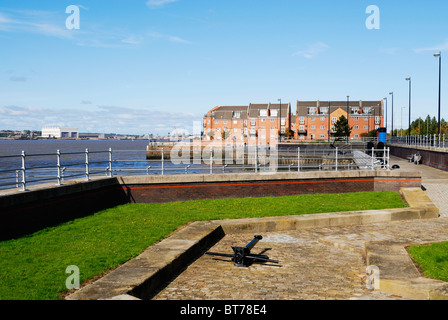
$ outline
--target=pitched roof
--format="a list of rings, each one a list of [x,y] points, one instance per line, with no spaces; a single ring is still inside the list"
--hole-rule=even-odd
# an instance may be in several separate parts
[[[211,110],[211,116],[215,118],[213,119],[219,120],[223,119],[228,120],[235,119],[235,115],[238,111],[240,113],[240,117],[239,118],[243,119],[247,118],[247,112],[248,106],[221,106],[215,108]]]
[[[321,101],[297,101],[297,111],[296,109],[297,116],[308,116],[308,107],[330,107],[330,114],[337,110],[339,107],[346,111],[347,105],[347,101]],[[349,101],[349,108],[356,107],[372,107],[374,112],[381,111],[382,101],[365,101],[359,100],[361,101]],[[325,116],[325,114],[316,114],[318,115]]]

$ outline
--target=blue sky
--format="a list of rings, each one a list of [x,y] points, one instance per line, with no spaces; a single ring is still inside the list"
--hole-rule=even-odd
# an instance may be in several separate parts
[[[438,62],[432,53],[442,50],[442,67],[446,65],[444,52],[448,50],[448,2],[443,0],[416,1],[412,0],[339,0],[304,1],[298,0],[107,0],[40,1],[24,0],[0,0],[0,129],[26,129],[39,130],[46,125],[76,126],[82,132],[110,132],[136,134],[154,133],[166,134],[176,128],[191,130],[194,121],[201,121],[203,114],[215,106],[275,102],[281,98],[283,102],[291,102],[295,109],[295,100],[345,100],[348,94],[351,100],[379,100],[388,96],[389,123],[391,106],[389,91],[394,91],[395,127],[400,126],[403,112],[403,127],[407,123],[408,107],[408,76],[412,76],[412,119],[426,115],[437,116]],[[66,29],[66,8],[69,4],[80,7],[80,29]],[[368,5],[376,5],[380,11],[380,29],[371,30],[366,27]],[[442,69],[442,117],[448,118],[446,94],[446,72]]]

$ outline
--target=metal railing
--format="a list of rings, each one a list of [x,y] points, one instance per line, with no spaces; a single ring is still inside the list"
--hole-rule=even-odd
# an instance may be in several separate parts
[[[347,146],[328,149],[289,148],[284,151],[262,146],[225,149],[214,148],[201,149],[199,157],[194,155],[194,151],[179,160],[171,150],[122,150],[92,151],[86,150],[82,152],[61,152],[42,154],[28,154],[23,151],[20,155],[14,155],[0,156],[0,189],[17,187],[26,192],[29,185],[53,181],[59,186],[67,180],[79,178],[89,181],[92,177],[101,175],[107,177],[131,175],[142,175],[191,174],[195,173],[212,174],[247,172],[259,173],[268,172],[366,170],[377,170],[381,169],[390,170],[389,164],[390,154],[389,148],[379,149],[359,149],[353,150]],[[7,160],[9,168],[3,169]],[[133,154],[134,159],[129,159],[129,154]]]
[[[448,144],[445,137],[445,134],[431,134],[433,135],[428,135],[406,136],[396,136],[388,138],[388,143],[393,144],[398,144],[410,146],[426,147],[428,148],[432,147],[437,148],[447,148]]]

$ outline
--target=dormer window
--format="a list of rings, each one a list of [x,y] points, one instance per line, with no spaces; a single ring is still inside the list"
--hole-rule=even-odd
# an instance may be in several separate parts
[[[308,107],[308,114],[311,115],[315,115],[317,112],[317,107]]]
[[[260,116],[263,117],[267,117],[267,110],[266,109],[262,109],[261,111],[260,109]]]
[[[371,114],[372,112],[372,107],[363,107],[363,113],[366,114]]]
[[[241,118],[241,112],[239,111],[235,111],[234,114],[234,118],[239,118],[237,119]]]
[[[327,107],[320,107],[319,110],[320,110],[320,114],[328,114],[329,108]]]

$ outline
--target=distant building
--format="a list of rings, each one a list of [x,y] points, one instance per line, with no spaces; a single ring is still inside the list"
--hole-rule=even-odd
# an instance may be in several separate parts
[[[295,121],[295,117],[292,119],[290,103],[276,104],[267,103],[267,104],[251,104],[244,106],[218,106],[209,111],[204,117],[203,122],[203,129],[206,140],[221,140],[232,141],[238,144],[252,143],[261,144],[265,144],[277,139],[280,132],[284,135],[291,130],[291,120]]]
[[[251,104],[244,106],[219,106],[212,109],[203,116],[203,134],[205,140],[225,140],[240,144],[250,143],[263,144],[275,141],[279,134],[283,137],[287,137],[298,140],[326,140],[330,138],[334,130],[334,124],[343,115],[348,118],[349,126],[353,128],[349,138],[360,139],[362,134],[384,126],[384,108],[383,101],[318,101],[297,101],[295,114],[291,109],[291,103],[273,104]]]
[[[342,115],[348,119],[349,127],[352,127],[350,138],[359,139],[363,133],[366,133],[384,126],[384,109],[382,100],[376,101],[321,101],[297,101],[296,110],[296,118],[294,130],[296,139],[304,140],[315,139],[328,139],[333,132],[334,125]]]
[[[77,128],[73,128],[53,127],[45,127],[43,128],[42,129],[42,137],[47,138],[60,138],[64,139],[73,138],[77,138],[79,137],[79,133]]]

